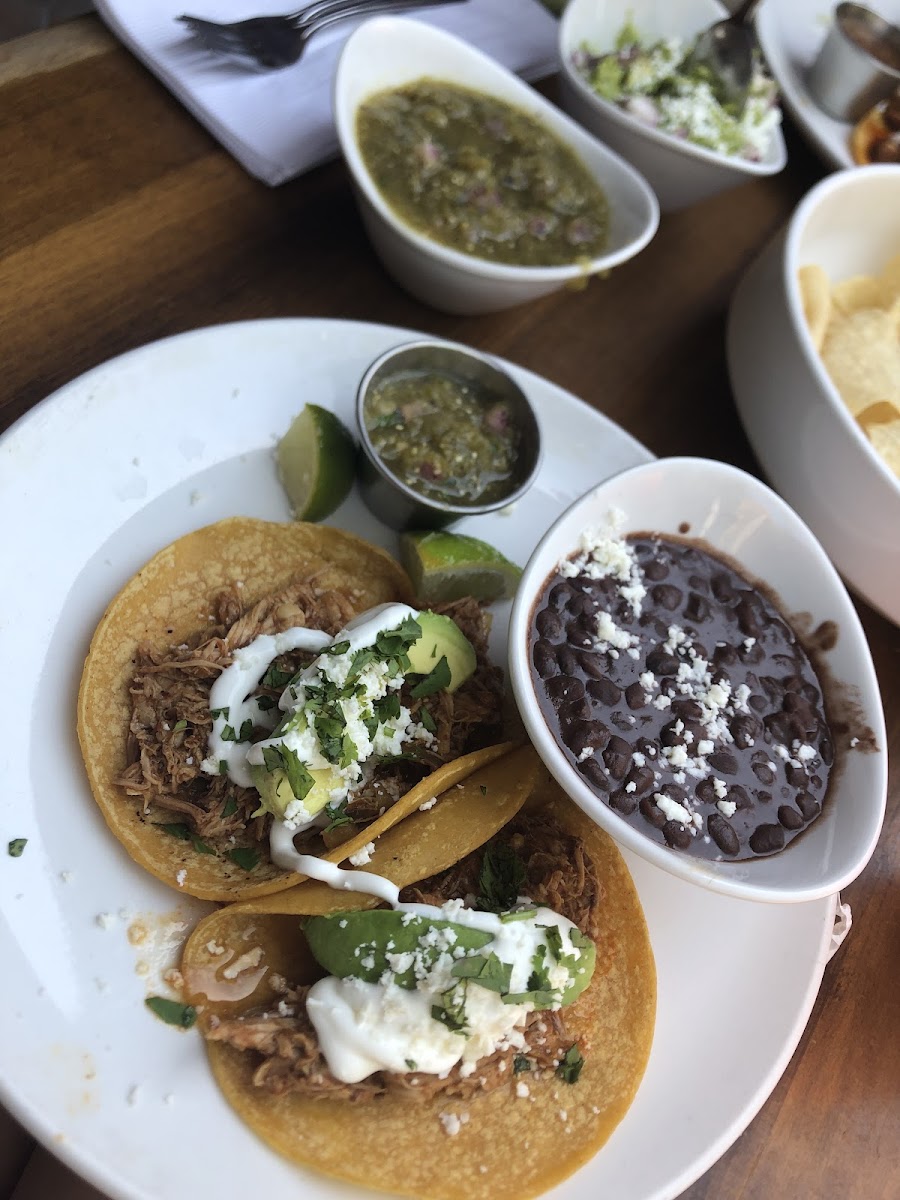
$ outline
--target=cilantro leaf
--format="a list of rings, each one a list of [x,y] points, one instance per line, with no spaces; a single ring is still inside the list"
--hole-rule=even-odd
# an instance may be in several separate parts
[[[210,710],[211,717],[215,720],[221,717],[227,721],[229,718],[229,707],[225,706],[225,707]]]
[[[315,784],[313,777],[302,762],[296,752],[283,745],[280,749],[281,755],[289,785],[296,799],[303,800]]]
[[[409,1071],[417,1071],[417,1064],[415,1060],[408,1058],[404,1061]]]
[[[337,804],[327,803],[324,807],[324,812],[329,819],[329,824],[324,828],[323,832],[329,832],[335,829],[350,824],[354,824],[352,818],[345,812],[343,804]]]
[[[433,670],[411,689],[410,696],[417,699],[429,696],[439,691],[447,688],[451,681],[451,673],[446,656],[442,656]]]
[[[273,698],[266,695],[255,696],[255,699],[257,706],[261,711],[268,711],[275,707],[276,702]]]
[[[276,746],[263,746],[262,751],[265,768],[270,773],[283,768],[283,762],[280,749]]]
[[[487,956],[477,955],[465,957],[456,961],[451,969],[451,975],[457,978],[466,979],[498,994],[508,993],[513,965],[500,960],[495,953],[491,952]]]
[[[346,640],[335,643],[321,651],[322,656],[339,656],[345,654],[350,648],[350,640]]]
[[[466,996],[465,983],[451,988],[442,993],[440,997],[441,1003],[432,1006],[431,1013],[432,1018],[439,1021],[453,1032],[463,1035],[468,1033],[466,1019],[465,1000]]]
[[[428,709],[423,706],[419,711],[419,716],[423,727],[430,733],[435,733],[437,728],[435,721]]]
[[[499,914],[501,922],[506,923],[532,918],[537,910],[533,907],[527,907]]]
[[[172,836],[184,841],[190,840],[192,833],[188,826],[184,823],[162,823],[157,826]]]
[[[228,851],[228,858],[234,862],[245,871],[249,872],[253,870],[259,861],[259,854],[255,849],[248,847],[238,847]]]
[[[274,664],[268,668],[261,681],[262,686],[269,687],[275,689],[282,689],[290,682],[293,676],[291,672],[275,667]]]
[[[494,846],[489,846],[483,856],[479,880],[479,892],[475,907],[481,910],[499,912],[510,909],[515,903],[526,877],[525,866],[514,851],[506,844],[501,842]]]
[[[579,1077],[585,1061],[583,1056],[579,1050],[577,1044],[573,1044],[557,1067],[555,1074],[569,1084],[575,1084]]]
[[[197,853],[216,856],[216,851],[194,834],[190,839],[193,848]]]
[[[172,732],[176,733],[187,729],[188,722],[184,719],[179,719],[173,727]]]
[[[349,734],[345,732],[342,737],[341,744],[341,752],[339,762],[340,768],[346,768],[358,760],[359,754],[357,747]]]
[[[232,816],[237,810],[237,802],[233,796],[229,796],[224,805],[222,810],[221,817],[226,818]]]
[[[244,742],[250,740],[253,730],[254,724],[251,718],[247,718],[242,724],[236,740],[239,742]]]
[[[515,1075],[523,1072],[530,1072],[532,1068],[530,1060],[525,1055],[515,1055],[513,1062],[513,1069]]]
[[[222,741],[237,741],[238,739],[237,735],[234,729],[230,724],[226,724],[223,728],[220,734]]]
[[[220,759],[218,762],[218,775],[226,775],[228,772],[228,762],[224,759]]]
[[[195,1024],[197,1017],[197,1011],[193,1006],[159,996],[150,996],[145,999],[146,1006],[160,1019],[166,1023],[185,1030],[190,1028]]]
[[[8,843],[8,856],[15,858],[21,857],[27,843],[28,838],[13,838]]]

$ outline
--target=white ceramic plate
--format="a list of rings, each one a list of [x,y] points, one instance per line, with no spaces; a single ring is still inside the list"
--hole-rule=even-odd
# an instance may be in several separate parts
[[[88,639],[109,598],[160,546],[198,526],[235,513],[279,520],[289,515],[271,464],[271,445],[306,400],[330,406],[349,424],[357,381],[371,359],[414,335],[402,330],[334,321],[283,320],[238,324],[191,333],[138,350],[92,371],[36,407],[0,441],[0,511],[10,515],[0,547],[0,654],[6,685],[0,694],[0,914],[4,1022],[0,1022],[0,1098],[55,1153],[107,1193],[122,1200],[187,1200],[216,1195],[333,1200],[360,1195],[355,1190],[294,1168],[264,1148],[230,1111],[213,1084],[198,1036],[180,1034],[150,1017],[142,1002],[173,955],[183,928],[209,906],[183,899],[135,866],[106,829],[85,782],[74,730],[74,698]],[[780,908],[707,894],[629,855],[650,928],[659,977],[659,1016],[650,1064],[635,1103],[603,1152],[552,1194],[560,1200],[671,1200],[718,1158],[755,1115],[783,1071],[808,1019],[828,954],[835,907],[834,898]],[[511,368],[541,416],[547,452],[538,482],[511,515],[471,518],[460,527],[490,540],[514,560],[525,562],[543,530],[590,484],[650,457],[630,436],[559,388],[521,369]],[[394,538],[351,496],[332,520],[390,546]],[[494,654],[504,662],[506,611],[497,612]],[[29,838],[22,858],[7,858],[4,844],[13,837]],[[149,935],[133,946],[125,934],[140,915]]]
[[[808,89],[806,79],[809,68],[817,56],[831,23],[838,0],[766,0],[756,17],[756,29],[761,46],[771,71],[781,88],[783,102],[793,115],[810,144],[829,163],[837,168],[854,167],[849,147],[851,125],[832,118],[816,105]],[[900,24],[900,0],[871,0],[869,6],[887,19]]]

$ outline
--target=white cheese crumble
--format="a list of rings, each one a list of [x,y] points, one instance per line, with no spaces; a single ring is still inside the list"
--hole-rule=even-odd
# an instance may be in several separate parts
[[[530,1091],[528,1084],[523,1081],[518,1081],[516,1084],[516,1094],[518,1098],[524,1099],[529,1097]]]
[[[733,816],[736,810],[737,806],[735,802],[724,800],[718,800],[716,806],[720,813],[724,816],[729,818]]]
[[[437,802],[437,797],[432,797],[419,806],[419,811],[427,811],[434,807]]]
[[[349,856],[349,862],[355,866],[362,866],[370,862],[375,848],[374,842],[368,842],[356,853]]]
[[[185,868],[181,868],[176,874],[175,878],[178,886],[183,887],[186,880],[187,873]]]
[[[687,827],[693,826],[693,815],[686,807],[661,793],[655,793],[654,798],[660,811],[665,815],[667,819],[676,821]]]
[[[102,912],[96,915],[95,921],[98,926],[104,930],[108,930],[116,923],[116,918],[114,914],[106,912]]]

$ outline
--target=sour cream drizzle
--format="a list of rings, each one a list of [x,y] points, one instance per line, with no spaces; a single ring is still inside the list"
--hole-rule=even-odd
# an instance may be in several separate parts
[[[498,994],[474,984],[465,990],[466,1034],[456,1033],[433,1017],[432,1008],[444,993],[460,983],[450,972],[459,955],[454,953],[455,934],[436,929],[435,936],[446,938],[446,951],[414,989],[403,989],[388,979],[374,984],[355,978],[324,977],[311,987],[307,997],[307,1011],[332,1074],[343,1082],[354,1083],[379,1070],[445,1075],[460,1061],[463,1076],[473,1073],[478,1060],[503,1045],[523,1048],[524,1040],[520,1027],[534,1007],[533,1003],[507,1004]],[[337,889],[362,892],[379,897],[396,910],[435,921],[449,921],[490,933],[493,939],[484,949],[512,966],[510,992],[526,992],[536,950],[547,945],[546,926],[558,927],[564,952],[578,962],[582,952],[571,940],[574,923],[549,909],[539,908],[528,918],[503,922],[498,915],[466,908],[460,899],[441,906],[400,903],[398,888],[388,880],[372,872],[350,871],[293,849],[293,835],[282,826],[273,826],[270,836],[272,858],[279,866],[306,874]],[[557,964],[548,968],[550,986],[562,992],[570,982],[569,969]]]

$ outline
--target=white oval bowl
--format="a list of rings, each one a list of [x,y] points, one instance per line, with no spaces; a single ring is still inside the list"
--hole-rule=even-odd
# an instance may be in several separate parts
[[[893,622],[900,624],[900,481],[878,455],[844,403],[817,353],[805,319],[796,273],[802,265],[819,263],[834,283],[856,274],[877,274],[900,248],[900,165],[878,165],[831,174],[808,193],[784,229],[751,265],[732,298],[727,327],[727,361],[737,408],[751,444],[771,483],[810,527],[848,583]]]
[[[570,0],[560,24],[561,96],[564,109],[637,168],[655,190],[662,212],[675,211],[701,201],[753,178],[775,174],[784,168],[788,156],[780,127],[774,131],[765,157],[759,163],[727,156],[652,128],[596,94],[572,63],[572,55],[585,42],[600,52],[611,50],[626,18],[631,19],[643,38],[650,41],[677,36],[689,41],[729,12],[716,0],[629,0],[627,6],[613,0]]]
[[[659,212],[655,196],[640,174],[505,68],[461,39],[419,21],[397,17],[376,17],[364,23],[348,39],[337,66],[333,97],[336,128],[343,154],[350,170],[362,219],[375,249],[389,273],[413,296],[442,311],[470,315],[499,310],[542,296],[584,276],[586,268],[577,264],[546,267],[516,266],[488,261],[446,247],[411,228],[394,213],[373,181],[359,153],[355,121],[360,105],[377,91],[403,86],[429,76],[496,97],[531,115],[570,146],[579,155],[605,193],[610,207],[609,249],[589,262],[588,273],[604,272],[628,260],[646,246],[658,227]]]
[[[807,901],[832,894],[858,876],[875,848],[884,816],[887,784],[886,734],[879,690],[867,642],[852,602],[830,562],[807,527],[777,495],[752,476],[723,463],[693,458],[673,458],[654,461],[625,471],[599,485],[573,504],[543,536],[523,572],[510,619],[509,666],[514,693],[529,736],[548,769],[577,804],[618,842],[665,871],[707,889],[745,899],[778,903]],[[624,513],[623,532],[651,531],[675,536],[685,521],[692,535],[735,561],[747,575],[768,584],[777,594],[784,614],[808,614],[814,627],[827,620],[837,622],[839,638],[825,660],[837,687],[853,689],[859,704],[860,723],[873,731],[877,752],[848,751],[836,739],[835,776],[818,819],[776,855],[738,862],[698,860],[652,840],[603,803],[570,762],[545,722],[533,683],[528,642],[533,609],[546,581],[561,561],[577,550],[583,530],[604,525],[612,509]]]

